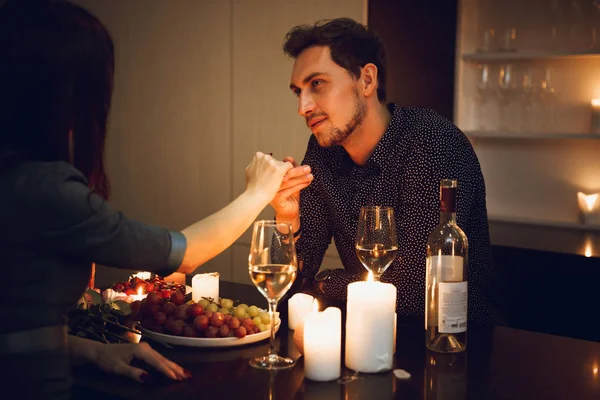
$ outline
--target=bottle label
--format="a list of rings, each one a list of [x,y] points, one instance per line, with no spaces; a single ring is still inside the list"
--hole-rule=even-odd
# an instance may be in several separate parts
[[[439,301],[438,328],[440,333],[458,333],[467,331],[467,306],[468,290],[467,281],[461,282],[441,282],[438,284],[439,292]]]

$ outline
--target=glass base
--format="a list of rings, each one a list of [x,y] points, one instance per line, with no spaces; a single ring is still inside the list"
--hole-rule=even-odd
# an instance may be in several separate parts
[[[270,370],[277,370],[291,368],[295,365],[295,361],[289,358],[281,357],[277,355],[270,355],[268,356],[252,358],[249,362],[250,365],[255,368]]]

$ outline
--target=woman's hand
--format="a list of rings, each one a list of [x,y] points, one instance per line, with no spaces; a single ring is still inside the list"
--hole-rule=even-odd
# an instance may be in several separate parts
[[[135,358],[143,361],[150,365],[170,379],[180,381],[191,377],[191,373],[185,370],[177,364],[167,359],[150,347],[149,343],[141,342],[138,344],[106,344],[100,349],[96,362],[99,367],[106,372],[129,377],[134,380],[141,382],[148,381],[149,377],[148,373],[143,369],[131,366],[131,362]]]
[[[268,203],[277,193],[284,177],[288,170],[292,169],[292,163],[279,161],[267,154],[257,152],[251,162],[246,168],[246,190],[252,193],[259,193],[264,196]]]

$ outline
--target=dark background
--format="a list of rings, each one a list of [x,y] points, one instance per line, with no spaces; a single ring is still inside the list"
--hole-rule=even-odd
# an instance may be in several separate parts
[[[561,239],[556,230],[540,228],[536,234],[547,244],[546,249],[531,249],[524,243],[518,247],[504,245],[511,235],[521,237],[524,226],[516,224],[509,228],[503,227],[503,235],[494,235],[494,223],[490,223],[490,227],[501,305],[511,327],[589,340],[600,341],[599,315],[597,311],[600,303],[600,257],[585,257],[559,246]],[[454,100],[455,62],[457,18],[457,0],[433,0],[420,2],[407,0],[369,0],[369,28],[380,34],[388,53],[388,101],[402,105],[419,106],[433,109],[448,119],[453,120]]]

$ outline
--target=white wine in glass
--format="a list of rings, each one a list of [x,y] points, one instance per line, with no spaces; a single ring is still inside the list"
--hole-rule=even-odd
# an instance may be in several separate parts
[[[397,235],[396,230],[394,212],[392,207],[384,206],[365,206],[361,208],[358,222],[356,242],[356,253],[358,258],[365,268],[373,273],[374,280],[379,281],[381,276],[393,261],[398,251]]]
[[[275,344],[275,314],[278,301],[290,288],[297,275],[297,260],[293,235],[293,229],[290,223],[263,220],[254,222],[249,259],[249,273],[252,281],[261,294],[265,296],[268,302],[271,321],[271,331],[269,353],[265,356],[250,359],[250,365],[257,368],[272,370],[289,368],[296,364],[294,360],[277,355]]]

